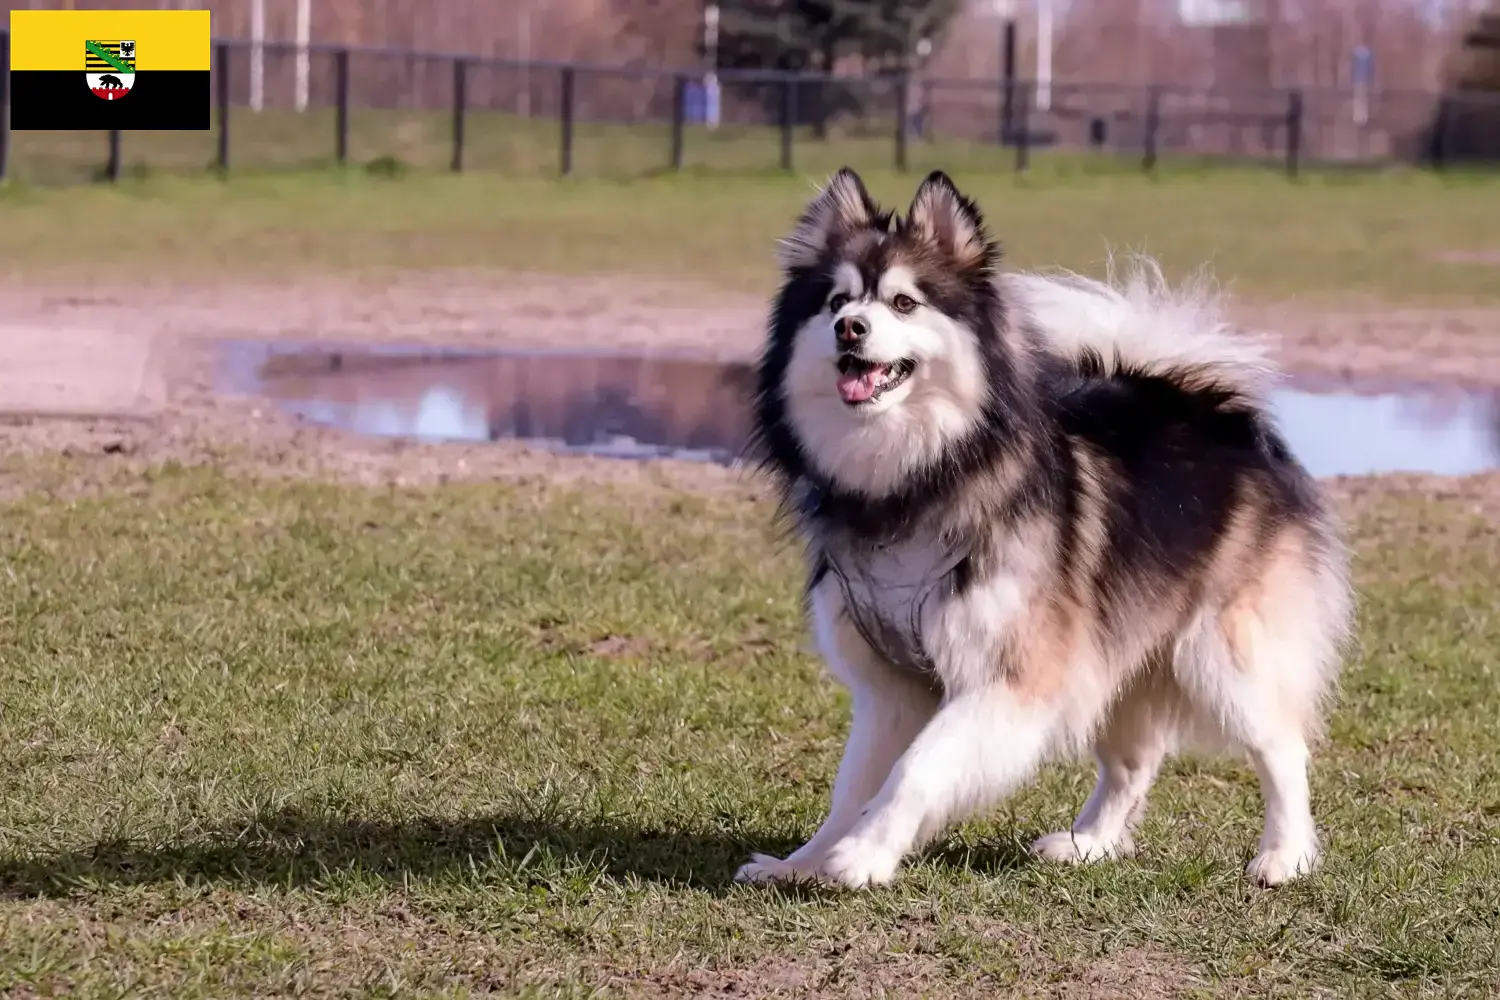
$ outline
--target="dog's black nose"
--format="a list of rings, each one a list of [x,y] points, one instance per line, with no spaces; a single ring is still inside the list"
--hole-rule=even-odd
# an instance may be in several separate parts
[[[836,338],[841,344],[852,345],[867,336],[869,332],[869,324],[865,319],[855,316],[844,316],[836,321],[835,326]]]

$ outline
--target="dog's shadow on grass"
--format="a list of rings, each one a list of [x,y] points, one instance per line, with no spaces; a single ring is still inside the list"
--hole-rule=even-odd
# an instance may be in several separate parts
[[[160,843],[100,842],[83,849],[26,857],[0,856],[0,899],[68,896],[81,887],[146,885],[181,881],[189,884],[248,886],[318,886],[348,876],[400,884],[412,879],[448,877],[533,883],[593,870],[618,881],[633,879],[722,893],[731,887],[735,870],[755,849],[782,856],[799,846],[796,840],[766,836],[747,839],[730,833],[654,830],[619,824],[585,824],[501,815],[458,819],[366,820],[313,814],[291,809],[210,830],[186,841]],[[926,857],[944,867],[962,867],[982,875],[996,875],[1028,864],[1024,848],[1004,842],[976,848],[950,844],[931,849]],[[792,891],[818,891],[810,886]]]
[[[729,833],[668,831],[609,824],[583,824],[506,816],[398,821],[359,820],[287,810],[203,833],[189,841],[146,846],[137,842],[102,842],[80,850],[26,858],[0,855],[0,898],[63,896],[90,885],[144,885],[182,880],[191,884],[300,886],[325,884],[343,875],[400,884],[409,879],[456,875],[466,878],[541,881],[588,869],[618,880],[634,879],[723,892],[730,886],[737,866],[748,858],[752,845]],[[787,852],[797,844],[770,838],[753,849]]]

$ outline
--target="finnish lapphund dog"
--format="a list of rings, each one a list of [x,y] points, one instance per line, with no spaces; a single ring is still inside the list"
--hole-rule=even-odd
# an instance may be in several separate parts
[[[1015,790],[1051,758],[1092,750],[1098,782],[1070,828],[1040,837],[1033,850],[1049,861],[1089,861],[1126,856],[1164,756],[1185,747],[1242,751],[1260,776],[1265,826],[1247,875],[1271,886],[1312,870],[1320,854],[1306,771],[1347,638],[1353,605],[1342,527],[1316,482],[1292,454],[1269,413],[1268,394],[1276,376],[1264,343],[1231,327],[1205,282],[1173,290],[1148,258],[1103,282],[1068,274],[1008,273],[977,206],[940,171],[924,179],[904,215],[877,206],[857,174],[843,169],[813,199],[779,249],[782,278],[757,371],[753,408],[754,447],[806,552],[806,592],[811,629],[833,675],[851,690],[852,722],[826,818],[809,841],[783,859],[757,854],[737,872],[739,881],[811,880],[854,888],[891,881],[904,858],[956,822]]]

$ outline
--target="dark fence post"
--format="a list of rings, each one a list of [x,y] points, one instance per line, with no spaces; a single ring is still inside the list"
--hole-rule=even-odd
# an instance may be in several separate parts
[[[216,99],[218,114],[217,159],[217,169],[222,172],[228,172],[230,161],[230,52],[228,44],[221,42],[216,47],[215,53]]]
[[[1012,139],[1016,145],[1015,171],[1019,174],[1025,173],[1029,167],[1029,151],[1030,139],[1028,115],[1029,111],[1029,94],[1023,89],[1019,95],[1020,99],[1016,105],[1012,126]]]
[[[1440,171],[1446,168],[1448,157],[1448,137],[1451,125],[1450,99],[1446,93],[1439,97],[1437,108],[1432,126],[1432,135],[1430,145],[1430,156],[1433,168]]]
[[[453,172],[462,172],[464,156],[467,92],[467,60],[461,58],[454,61],[453,92],[453,147],[451,168]]]
[[[1006,19],[1003,29],[1002,54],[1002,89],[1000,115],[1000,133],[998,141],[1000,145],[1009,144],[1014,130],[1016,79],[1016,27],[1013,19]]]
[[[686,111],[686,97],[689,78],[685,75],[680,74],[674,77],[673,94],[670,163],[672,171],[681,171],[684,163],[684,139]]]
[[[350,94],[349,53],[347,49],[341,49],[335,53],[336,125],[336,161],[342,165],[347,163],[349,150],[349,108]]]
[[[561,174],[568,177],[572,174],[574,163],[574,129],[576,82],[576,71],[574,67],[569,66],[562,69],[560,78]]]
[[[783,79],[782,99],[780,113],[780,169],[790,172],[793,168],[793,148],[797,101],[797,79],[789,76]]]
[[[1289,176],[1297,176],[1300,164],[1303,116],[1303,92],[1299,89],[1291,92],[1289,96],[1286,118],[1287,139],[1286,158],[1286,168]]]
[[[0,32],[0,181],[4,181],[7,175],[9,134],[9,36],[8,32]]]
[[[897,78],[896,110],[897,126],[895,137],[895,169],[899,172],[907,172],[908,166],[909,76],[903,71]]]
[[[1151,86],[1148,91],[1145,124],[1143,168],[1148,173],[1154,171],[1158,158],[1160,119],[1161,89],[1157,86]]]
[[[118,181],[121,171],[121,130],[113,129],[108,132],[108,158],[105,173],[107,179],[111,182]]]

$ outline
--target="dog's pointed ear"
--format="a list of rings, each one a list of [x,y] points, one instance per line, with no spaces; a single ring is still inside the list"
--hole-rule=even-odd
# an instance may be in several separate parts
[[[991,273],[998,267],[1001,256],[1000,246],[989,236],[977,205],[959,191],[950,178],[943,171],[933,171],[919,186],[908,213],[908,224],[915,234],[943,253],[961,270]]]
[[[777,257],[779,265],[787,272],[816,265],[832,242],[840,236],[870,225],[877,217],[879,210],[858,174],[846,166],[838,171],[804,210],[792,232],[779,242]]]

